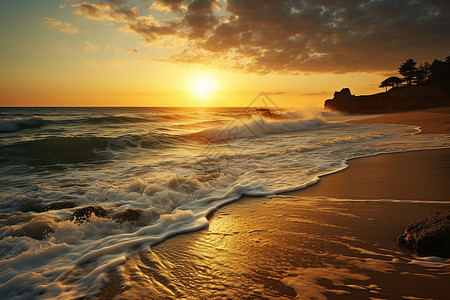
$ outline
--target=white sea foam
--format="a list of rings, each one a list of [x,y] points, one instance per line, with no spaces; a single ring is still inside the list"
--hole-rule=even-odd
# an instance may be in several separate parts
[[[206,129],[200,132],[190,135],[193,137],[215,142],[226,142],[244,138],[256,138],[271,134],[275,134],[308,130],[315,130],[326,125],[327,122],[319,118],[286,122],[271,122],[262,117],[253,117],[249,120],[243,120],[237,119],[221,128],[216,128]]]
[[[419,265],[426,268],[435,269],[445,268],[450,266],[450,259],[443,258],[434,256],[424,257],[420,257],[416,256],[413,260],[410,261],[410,264],[414,264]]]

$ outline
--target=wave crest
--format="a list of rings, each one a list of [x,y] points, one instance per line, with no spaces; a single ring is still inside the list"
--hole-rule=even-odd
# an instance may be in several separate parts
[[[315,118],[307,120],[301,120],[290,122],[268,122],[262,117],[260,118],[252,118],[248,122],[241,119],[237,119],[224,128],[212,128],[191,134],[188,137],[198,140],[201,140],[209,142],[229,142],[237,139],[261,137],[266,135],[275,134],[279,134],[289,132],[294,132],[308,130],[315,130],[330,124],[319,118]]]
[[[0,122],[0,133],[3,132],[11,132],[26,128],[42,126],[45,122],[44,118],[40,116],[31,116],[33,117],[26,118],[22,118],[18,117],[13,119],[1,119]]]
[[[83,120],[89,124],[110,124],[108,123],[116,124],[137,123],[142,123],[156,121],[151,119],[138,117],[120,116],[106,116],[102,117],[94,117]]]

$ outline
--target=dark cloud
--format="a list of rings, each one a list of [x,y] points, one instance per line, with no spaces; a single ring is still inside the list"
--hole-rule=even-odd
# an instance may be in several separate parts
[[[444,57],[450,50],[450,40],[448,32],[450,25],[450,2],[433,0],[230,0],[226,1],[212,0],[161,0],[157,2],[176,14],[166,20],[149,20],[138,16],[139,12],[126,7],[127,1],[109,1],[84,3],[78,4],[78,11],[89,17],[100,19],[105,14],[104,5],[109,5],[108,17],[125,22],[129,29],[141,35],[149,42],[156,41],[167,36],[188,40],[187,47],[168,59],[172,61],[187,63],[219,64],[231,68],[237,68],[248,72],[263,73],[331,72],[335,73],[356,72],[380,72],[393,69],[407,57],[413,57],[420,60]]]
[[[188,36],[192,39],[196,39],[204,37],[206,33],[216,26],[218,22],[218,18],[213,14],[214,10],[214,5],[217,0],[194,0],[189,4],[186,15],[184,17],[184,21],[189,30]]]
[[[151,21],[147,21],[143,22],[136,21],[134,22],[128,22],[127,29],[135,32],[143,36],[147,42],[151,43],[160,40],[160,38],[168,36],[173,36],[177,34],[177,28],[179,27],[177,23],[171,22],[166,24],[162,26],[155,22]]]

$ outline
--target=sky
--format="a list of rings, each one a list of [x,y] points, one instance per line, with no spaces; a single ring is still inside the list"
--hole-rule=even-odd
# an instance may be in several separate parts
[[[319,107],[338,90],[348,86],[354,94],[370,94],[384,91],[378,87],[381,81],[390,76],[397,75],[397,67],[409,57],[421,62],[444,58],[450,54],[450,2],[438,0],[190,0],[86,0],[0,0],[0,106],[246,106],[261,92],[265,92],[279,107]]]

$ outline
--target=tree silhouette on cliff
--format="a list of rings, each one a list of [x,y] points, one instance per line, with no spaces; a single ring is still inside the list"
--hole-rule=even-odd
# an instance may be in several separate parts
[[[414,59],[408,59],[397,69],[399,70],[399,74],[403,76],[405,81],[407,82],[407,85],[411,85],[412,83],[412,81],[415,77],[417,73],[417,69],[418,70],[416,66],[417,62],[414,61]]]
[[[443,84],[446,88],[450,89],[450,55],[443,61],[435,59],[432,64],[425,62],[416,67],[417,63],[414,59],[406,59],[406,61],[399,66],[399,74],[403,76],[403,80],[395,76],[390,77],[381,82],[379,86],[381,88],[385,88],[390,87],[394,88],[399,86],[401,82],[406,81],[408,86],[413,84],[417,85],[428,84]]]
[[[391,88],[398,87],[398,86],[402,81],[402,79],[396,76],[391,76],[393,77],[390,77],[381,82],[380,86],[378,87],[382,88],[385,87],[387,92],[387,87],[393,87]]]
[[[450,83],[450,55],[446,57],[445,61],[441,61],[436,59],[433,62],[430,67],[430,71],[429,82],[432,83]]]
[[[417,70],[415,76],[415,80],[413,81],[417,84],[422,84],[426,82],[429,78],[430,74],[430,70],[431,64],[427,62],[421,63]]]

